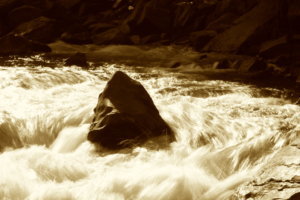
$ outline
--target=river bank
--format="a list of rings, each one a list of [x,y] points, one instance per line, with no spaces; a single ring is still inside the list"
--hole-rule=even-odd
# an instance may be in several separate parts
[[[206,65],[220,69],[235,69],[243,72],[264,71],[269,75],[283,77],[299,83],[299,65],[299,27],[300,7],[298,1],[294,0],[285,1],[281,0],[249,0],[241,2],[234,0],[194,0],[190,1],[182,0],[177,1],[137,0],[128,1],[124,0],[113,1],[105,0],[100,2],[92,0],[85,1],[75,0],[56,1],[54,0],[32,1],[5,0],[0,3],[1,16],[0,25],[0,54],[4,56],[56,52],[56,45],[64,43],[78,46],[77,52],[84,53],[85,45],[101,46],[106,45],[133,45],[143,49],[148,46],[157,47],[175,45],[190,48],[199,53],[198,57],[193,60],[193,64],[202,66]],[[174,68],[191,64],[178,56],[172,60],[166,58],[164,67]],[[132,48],[127,51],[120,51],[127,56],[132,50],[135,56],[141,53],[137,58],[144,59],[143,52],[136,48]],[[113,59],[117,61],[124,55],[118,54],[118,48],[112,48],[105,53],[117,55]],[[104,51],[101,58],[105,60]]]

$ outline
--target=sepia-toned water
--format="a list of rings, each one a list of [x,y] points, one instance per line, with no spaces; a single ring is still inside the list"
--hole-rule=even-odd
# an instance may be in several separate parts
[[[300,107],[286,97],[286,91],[272,88],[259,88],[253,85],[237,82],[205,79],[194,73],[185,73],[155,68],[131,67],[109,64],[103,64],[87,70],[76,67],[62,67],[55,68],[36,66],[28,66],[0,67],[0,199],[7,200],[158,200],[207,200],[228,199],[236,187],[254,177],[257,170],[273,156],[276,152],[299,136],[300,126]],[[118,70],[122,70],[144,85],[164,119],[176,133],[176,141],[165,148],[158,148],[157,141],[149,141],[146,145],[117,152],[107,152],[96,149],[86,138],[93,115],[93,109],[96,105],[98,96],[113,73]]]

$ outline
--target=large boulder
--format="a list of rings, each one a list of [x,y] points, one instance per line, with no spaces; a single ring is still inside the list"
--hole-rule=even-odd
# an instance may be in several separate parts
[[[42,16],[21,24],[14,29],[12,33],[16,35],[25,37],[31,40],[32,40],[44,43],[49,43],[54,41],[58,36],[60,31],[56,28],[55,20],[47,18]]]
[[[129,26],[128,26],[125,24],[114,28],[112,28],[101,33],[97,34],[95,34],[92,38],[93,43],[98,45],[109,44],[128,44],[130,41],[128,35],[130,31]]]
[[[14,9],[10,12],[8,16],[10,25],[13,27],[27,21],[29,21],[33,19],[41,16],[42,14],[42,10],[38,8],[31,6],[27,5],[23,5],[23,6],[18,7]]]
[[[262,57],[269,59],[273,62],[281,66],[285,66],[286,67],[291,66],[295,67],[296,65],[300,65],[300,52],[296,50],[300,48],[300,35],[298,34],[299,35],[287,36],[283,36],[274,40],[270,40],[265,42],[261,44],[259,52]]]
[[[208,23],[208,24],[205,29],[208,30],[213,30],[219,33],[220,33],[232,26],[234,21],[239,17],[235,14],[231,13],[225,13],[216,19]]]
[[[142,143],[151,138],[164,135],[171,141],[174,139],[171,129],[161,117],[151,98],[141,83],[132,79],[127,75],[119,70],[113,76],[107,84],[103,92],[100,94],[97,106],[94,110],[95,115],[88,134],[88,139],[92,142],[97,143],[106,148],[111,149],[118,149]]]
[[[48,46],[40,43],[29,40],[23,37],[10,35],[8,35],[1,38],[0,39],[0,44],[1,48],[0,49],[0,55],[14,55],[33,54],[45,52],[50,52],[51,50]]]
[[[251,10],[239,18],[235,21],[233,26],[223,32],[219,34],[206,45],[203,49],[205,51],[230,52],[237,52],[243,44],[244,44],[262,27],[272,19],[277,16],[280,8],[281,0],[261,0],[259,4]]]
[[[216,36],[217,33],[215,31],[211,30],[200,30],[202,31],[198,31],[190,33],[189,38],[190,42],[191,42],[193,47],[198,50],[202,49],[210,40],[211,39]]]
[[[144,35],[151,34],[155,33],[168,32],[171,30],[172,24],[172,16],[171,12],[170,7],[171,2],[169,0],[167,1],[151,0],[149,1],[138,1],[137,6],[136,4],[135,8],[132,13],[127,20],[128,20],[131,27],[130,27],[135,33]]]
[[[86,44],[91,43],[91,35],[89,31],[87,31],[87,27],[77,22],[78,23],[74,22],[73,23],[66,31],[66,28],[64,28],[65,31],[60,37],[61,40],[72,44]]]

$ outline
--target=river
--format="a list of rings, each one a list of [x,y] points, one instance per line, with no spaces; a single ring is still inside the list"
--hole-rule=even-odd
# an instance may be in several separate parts
[[[228,80],[217,80],[206,78],[199,73],[194,73],[156,68],[134,67],[117,64],[94,64],[93,68],[87,69],[60,66],[55,68],[41,65],[31,66],[24,63],[22,65],[0,66],[0,199],[7,200],[106,200],[205,200],[228,199],[239,185],[252,179],[260,168],[271,159],[275,153],[299,137],[300,125],[300,106],[289,98],[289,90],[269,87],[258,87],[252,84]],[[149,141],[146,145],[123,150],[118,152],[105,152],[97,150],[86,138],[93,115],[93,109],[96,105],[98,96],[113,73],[118,70],[124,71],[131,77],[141,82],[149,93],[163,118],[176,133],[176,141],[165,148],[160,148],[156,141]]]

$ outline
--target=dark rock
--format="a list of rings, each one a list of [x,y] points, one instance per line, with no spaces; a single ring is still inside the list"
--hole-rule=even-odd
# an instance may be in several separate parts
[[[56,2],[57,4],[68,9],[70,9],[76,5],[77,4],[81,2],[81,0],[60,0]]]
[[[203,59],[208,58],[208,55],[204,54],[204,55],[199,56],[199,60]]]
[[[262,0],[258,5],[244,15],[237,19],[232,27],[219,34],[206,45],[203,50],[206,51],[229,52],[237,52],[244,43],[261,27],[277,15],[279,8],[280,0]]]
[[[249,57],[248,59],[241,60],[239,63],[239,68],[238,66],[239,71],[250,72],[259,71],[263,71],[267,69],[267,64],[261,59],[253,57]]]
[[[211,30],[215,31],[219,33],[222,32],[233,25],[233,23],[238,17],[238,15],[231,13],[225,13],[216,19],[208,23],[208,24],[205,29],[207,30]]]
[[[155,34],[163,32],[168,32],[171,30],[172,24],[172,17],[169,4],[168,6],[164,5],[164,2],[168,2],[166,1],[160,1],[150,0],[152,1],[147,1],[146,3],[142,1],[138,4],[136,6],[132,15],[129,20],[131,25],[130,28],[134,30],[135,33],[143,35],[150,34]],[[157,5],[161,3],[163,5]]]
[[[216,36],[217,33],[215,31],[207,30],[202,30],[204,31],[199,31],[190,33],[190,40],[191,42],[193,47],[198,50],[202,49],[212,38]]]
[[[2,14],[6,13],[12,9],[19,4],[19,0],[1,0],[0,3],[0,13]]]
[[[171,10],[172,24],[172,29],[168,32],[174,37],[185,35],[189,32],[199,30],[203,30],[204,28],[207,24],[208,19],[210,15],[215,9],[216,2],[214,1],[178,1],[172,1],[172,5],[170,6],[169,4],[168,9]]]
[[[295,66],[291,69],[290,70],[292,77],[296,78],[295,79],[295,82],[300,85],[300,64],[299,64]]]
[[[27,5],[35,7],[40,9],[44,11],[51,9],[56,2],[52,0],[18,0],[22,2],[22,5]]]
[[[74,41],[74,43],[78,43],[79,44],[86,41],[91,40],[90,38],[90,34],[86,25],[81,24],[79,20],[71,19],[70,23],[72,24],[67,26],[63,26],[65,27],[63,28],[64,32],[61,36],[61,39],[67,42],[70,41],[71,44],[72,42],[73,39]]]
[[[91,37],[89,32],[78,32],[76,33],[66,32],[61,35],[61,40],[67,42],[67,43],[76,44],[88,44],[92,42]]]
[[[100,0],[102,1],[96,0],[85,0],[80,3],[81,9],[81,13],[82,15],[91,14],[93,15],[106,10],[111,10],[114,3],[114,1],[106,0]]]
[[[23,37],[10,35],[8,35],[1,38],[0,39],[0,47],[1,45],[0,51],[0,55],[14,55],[33,54],[45,52],[50,52],[51,50],[48,46],[37,42],[31,41]]]
[[[14,9],[9,13],[8,17],[10,25],[13,27],[27,21],[29,21],[33,19],[41,16],[42,14],[42,13],[41,9],[33,7],[33,6],[32,6],[25,5],[18,7]]]
[[[300,192],[294,194],[288,199],[286,200],[299,200],[300,198]]]
[[[164,39],[164,34],[148,34],[150,35],[143,36],[137,35],[133,35],[129,37],[130,42],[133,44],[137,45],[148,44],[159,45],[163,45],[168,43],[168,41]]]
[[[12,33],[16,35],[25,37],[31,40],[32,40],[44,43],[49,43],[53,41],[58,37],[59,31],[55,26],[55,21],[51,19],[44,17],[40,17],[21,24],[14,29]]]
[[[220,61],[218,61],[213,64],[213,69],[227,69],[231,67],[231,63],[226,59]]]
[[[83,53],[79,53],[79,52],[75,54],[70,57],[65,61],[65,65],[70,66],[74,65],[82,67],[88,67],[87,59],[85,54]]]
[[[149,34],[149,35],[142,37],[141,36],[141,40],[140,43],[143,44],[151,43],[160,42],[160,44],[163,44],[163,42],[162,42],[164,38],[163,34]]]
[[[289,26],[288,28],[292,30],[289,30],[294,33],[300,34],[300,1],[298,0],[289,0],[288,16]]]
[[[260,55],[265,56],[263,57],[271,58],[279,55],[278,54],[278,53],[280,54],[284,53],[284,54],[288,53],[287,49],[282,46],[287,46],[287,37],[285,36],[278,38],[274,40],[269,40],[262,43],[259,51]],[[275,55],[276,53],[277,55]],[[283,48],[285,49],[282,49]]]
[[[275,63],[281,66],[285,66],[286,67],[291,66],[295,66],[299,64],[300,64],[300,52],[296,49],[300,49],[300,35],[294,35],[293,37],[283,36],[279,38],[273,40],[265,41],[265,42],[261,44],[259,52],[261,56],[265,58],[270,59]]]
[[[139,82],[132,79],[124,73],[118,70],[113,76],[107,84],[103,92],[99,96],[98,104],[94,110],[95,115],[88,134],[88,139],[92,142],[97,143],[109,149],[118,149],[145,142],[147,139],[162,135],[169,136],[171,142],[174,138],[172,132],[168,126],[161,117],[151,98],[143,86]]]
[[[138,35],[132,35],[131,37],[130,35],[130,40],[133,44],[138,45],[138,44],[142,44],[142,40],[140,36]]]
[[[105,31],[114,27],[114,25],[110,23],[103,23],[99,22],[101,23],[97,22],[97,23],[92,22],[92,23],[87,21],[87,22],[84,23],[88,25],[88,29],[93,33],[100,33]]]
[[[173,61],[175,62],[170,63],[170,68],[177,68],[181,66],[181,63],[177,61]]]
[[[93,43],[100,45],[105,44],[126,44],[130,42],[130,40],[128,34],[130,31],[129,27],[126,25],[121,25],[121,26],[114,28],[108,30],[101,33],[97,34],[92,37]]]
[[[240,15],[241,15],[248,11],[252,8],[257,4],[257,0],[246,0],[242,1],[238,0],[221,0],[217,5],[216,12],[215,10],[215,15],[219,15],[228,12],[234,13]]]
[[[0,37],[6,34],[8,31],[9,30],[7,25],[2,21],[0,19]]]
[[[55,19],[59,22],[63,24],[63,25],[68,27],[69,26],[73,24],[69,22],[72,22],[75,15],[68,10],[64,7],[60,5],[58,1],[56,1],[49,5],[49,8],[44,11],[46,11],[44,16],[47,16],[48,18]]]

